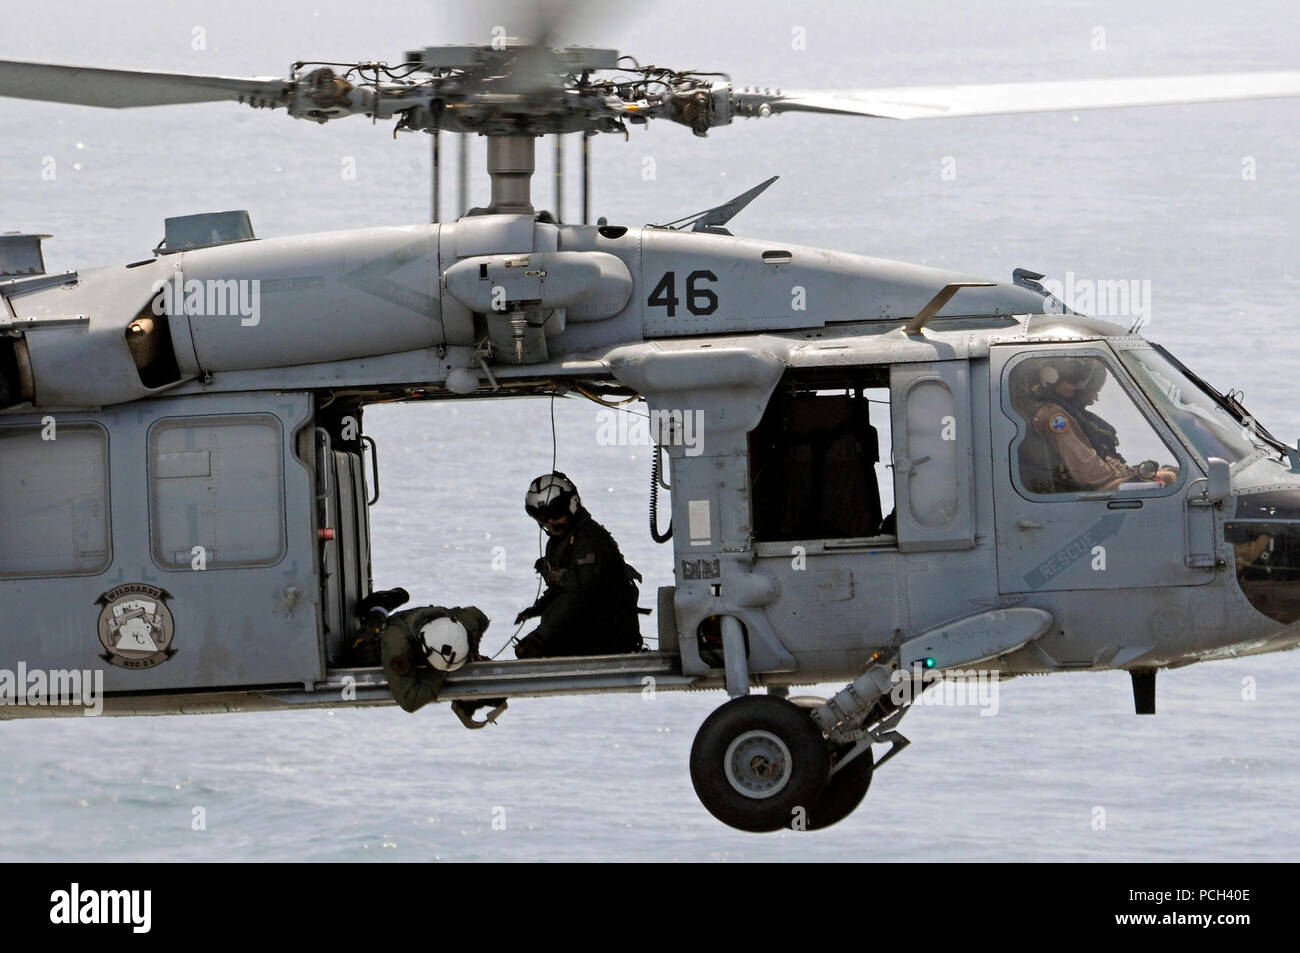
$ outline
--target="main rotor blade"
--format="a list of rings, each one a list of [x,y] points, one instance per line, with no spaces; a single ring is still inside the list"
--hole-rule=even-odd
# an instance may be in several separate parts
[[[287,97],[289,85],[285,79],[224,77],[79,67],[62,65],[0,60],[0,96],[98,107],[123,108],[244,99],[278,101]]]
[[[1284,71],[1068,81],[890,88],[853,90],[819,90],[767,96],[749,93],[738,93],[737,98],[747,105],[770,108],[771,112],[814,112],[856,115],[900,120],[1176,104],[1300,96],[1300,71]]]

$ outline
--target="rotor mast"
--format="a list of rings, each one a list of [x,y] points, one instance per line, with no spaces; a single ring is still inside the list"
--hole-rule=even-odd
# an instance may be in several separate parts
[[[530,135],[489,135],[487,145],[487,167],[491,182],[491,200],[487,210],[491,213],[511,213],[534,214],[531,199],[531,180],[535,170],[535,158],[536,138]]]

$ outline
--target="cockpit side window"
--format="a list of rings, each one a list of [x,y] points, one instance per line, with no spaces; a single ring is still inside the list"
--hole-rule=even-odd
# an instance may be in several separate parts
[[[1151,425],[1101,356],[1034,356],[1017,362],[1010,371],[1007,396],[1012,414],[1021,421],[1022,436],[1012,456],[1020,487],[1029,494],[1057,495],[1104,491],[1131,492],[1162,490],[1180,480],[1179,459]]]

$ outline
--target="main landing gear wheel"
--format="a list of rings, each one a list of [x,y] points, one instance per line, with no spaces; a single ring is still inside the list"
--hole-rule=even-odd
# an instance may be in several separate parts
[[[874,767],[873,752],[869,747],[831,777],[821,795],[809,808],[803,824],[803,830],[818,830],[832,826],[851,814],[863,800],[871,783]],[[837,756],[847,753],[854,745],[847,744],[836,747]],[[786,826],[799,829],[792,819]]]
[[[750,832],[765,832],[783,829],[797,816],[796,809],[811,810],[826,786],[830,765],[830,751],[822,734],[807,712],[786,700],[768,695],[752,695],[735,698],[714,711],[700,727],[693,744],[690,759],[691,778],[698,797],[709,812],[727,825]]]
[[[830,777],[821,795],[808,810],[802,826],[802,830],[818,830],[832,826],[851,814],[865,797],[873,776],[875,762],[869,746],[852,761]],[[824,703],[824,699],[812,696],[797,696],[790,699],[791,703],[809,713]],[[835,745],[832,750],[832,761],[836,763],[855,746],[851,743]],[[793,817],[785,826],[795,829],[799,829]]]

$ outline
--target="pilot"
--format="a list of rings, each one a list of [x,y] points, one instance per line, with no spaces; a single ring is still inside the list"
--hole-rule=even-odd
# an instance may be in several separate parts
[[[1067,358],[1039,363],[1036,377],[1020,407],[1031,429],[1020,450],[1022,477],[1030,490],[1049,493],[1083,491],[1112,490],[1127,482],[1156,480],[1169,486],[1177,480],[1177,472],[1147,461],[1136,467],[1129,465],[1118,452],[1118,440],[1114,426],[1087,409],[1096,399],[1106,378],[1104,366],[1097,359]]]
[[[539,615],[541,624],[515,646],[519,659],[638,652],[642,645],[638,621],[638,590],[634,581],[642,577],[626,563],[615,540],[582,505],[576,486],[563,473],[553,472],[537,477],[528,487],[524,506],[548,536],[544,555],[535,566],[548,586],[534,604],[517,615],[516,626]]]
[[[1103,362],[1089,361],[1093,368],[1075,395],[1068,408],[1076,417],[1089,441],[1103,459],[1125,461],[1118,451],[1118,435],[1116,429],[1106,420],[1088,409],[1099,399],[1099,393],[1109,377]]]

